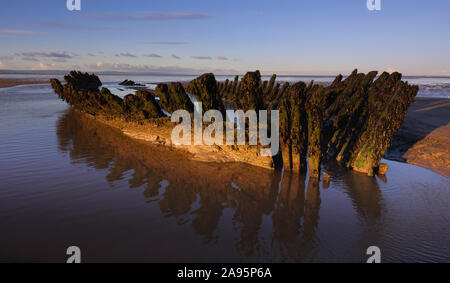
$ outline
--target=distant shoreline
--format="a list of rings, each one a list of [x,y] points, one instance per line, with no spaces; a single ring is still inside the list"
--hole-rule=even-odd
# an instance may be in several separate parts
[[[0,78],[0,88],[4,88],[16,86],[21,85],[34,84],[49,83],[49,79],[43,78],[28,79]]]

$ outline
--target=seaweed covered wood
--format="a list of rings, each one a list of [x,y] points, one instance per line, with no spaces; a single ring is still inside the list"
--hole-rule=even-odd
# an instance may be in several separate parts
[[[310,176],[319,178],[320,174],[320,164],[324,158],[334,158],[343,165],[357,171],[372,175],[376,172],[385,173],[385,168],[379,169],[381,159],[391,144],[393,137],[402,124],[408,108],[412,104],[419,88],[401,80],[401,74],[395,72],[391,74],[385,72],[375,80],[377,72],[373,71],[367,74],[359,73],[355,69],[344,81],[342,75],[338,75],[332,83],[326,87],[319,85],[310,85],[306,90],[307,99],[303,109],[298,110],[307,113],[308,161]],[[286,170],[299,171],[292,161],[298,159],[293,154],[293,149],[297,146],[303,149],[303,143],[290,133],[291,129],[296,128],[290,125],[295,119],[296,112],[291,110],[292,86],[280,97],[281,125],[281,147]],[[300,164],[304,163],[304,158],[300,157]]]
[[[307,124],[307,118],[305,108],[307,88],[306,84],[302,82],[298,82],[288,88],[286,94],[282,98],[280,109],[280,144],[284,167],[288,170],[296,172],[305,172],[307,168],[306,161],[308,141],[307,138],[308,131]]]
[[[321,85],[315,85],[309,87],[307,94],[307,99],[305,105],[307,115],[308,133],[308,165],[310,177],[315,178],[319,178],[320,174],[320,164],[322,160],[323,155],[321,143],[322,143],[323,116],[324,102],[325,102],[324,87]]]
[[[161,107],[171,114],[177,110],[186,110],[193,113],[194,108],[193,104],[187,95],[184,88],[180,82],[173,82],[168,85],[166,84],[158,84],[155,90],[156,93],[160,99],[159,103],[160,103]]]
[[[189,82],[188,86],[187,86],[186,90],[195,96],[198,101],[202,102],[203,111],[208,111],[206,110],[214,109],[218,110],[222,112],[226,110],[221,99],[219,95],[217,82],[213,73],[206,73]]]
[[[343,164],[347,165],[350,150],[351,150],[360,130],[366,114],[367,92],[377,72],[370,72],[366,75],[361,73],[359,74],[355,69],[349,77],[343,81],[341,75],[337,76],[331,85],[325,89],[325,98],[326,102],[324,114],[323,145],[328,157],[333,157]]]
[[[101,82],[97,76],[93,74],[84,73],[73,71],[68,75],[64,76],[66,84],[62,85],[58,79],[51,79],[50,82],[52,87],[59,97],[80,111],[93,115],[101,115],[107,118],[116,118],[121,117],[131,121],[140,121],[144,119],[157,118],[165,116],[153,96],[148,91],[137,91],[136,95],[130,94],[123,99],[118,96],[113,94],[107,88],[97,89],[101,86]]]
[[[254,72],[247,72],[241,80],[240,85],[238,101],[236,103],[240,109],[246,111],[251,109],[256,111],[265,109],[264,105],[262,84],[260,72],[258,70]]]
[[[357,171],[366,173],[369,175],[374,175],[374,170],[378,170],[382,158],[392,143],[393,136],[396,134],[403,122],[405,116],[409,107],[413,102],[418,90],[418,86],[412,86],[401,80],[402,75],[397,72],[390,74],[384,71],[372,85],[368,92],[367,107],[367,115],[362,126],[361,131],[355,144],[349,159],[349,167]]]
[[[148,92],[144,91],[137,91],[135,95],[131,94],[126,95],[123,100],[123,104],[125,119],[129,121],[142,121],[146,119],[154,118],[163,117],[164,115],[153,95]]]

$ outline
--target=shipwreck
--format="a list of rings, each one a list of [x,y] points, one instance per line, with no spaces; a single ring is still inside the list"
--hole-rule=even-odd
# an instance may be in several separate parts
[[[76,109],[93,117],[125,130],[130,124],[135,131],[154,131],[159,134],[153,139],[161,144],[171,146],[169,131],[175,126],[167,115],[181,109],[191,112],[195,111],[190,95],[203,104],[203,111],[214,109],[224,113],[225,109],[231,109],[279,111],[280,151],[272,157],[261,156],[258,152],[262,145],[217,146],[212,144],[209,149],[205,149],[212,161],[238,161],[268,168],[279,169],[300,173],[308,171],[312,178],[321,178],[321,164],[332,158],[347,168],[370,175],[387,173],[387,165],[380,162],[389,147],[418,91],[418,87],[402,80],[402,76],[399,72],[378,74],[374,71],[364,74],[355,70],[345,78],[340,74],[328,85],[312,82],[280,83],[274,74],[269,81],[263,81],[259,71],[246,73],[240,80],[238,75],[232,80],[218,82],[213,73],[206,73],[187,83],[175,82],[158,84],[155,90],[141,89],[122,98],[113,94],[106,88],[100,88],[102,84],[97,75],[73,71],[64,77],[65,85],[56,79],[51,79],[51,85],[58,96]],[[185,146],[180,149],[198,153],[198,151]],[[227,156],[222,159],[212,158],[215,154]],[[139,138],[140,132],[132,135]],[[168,131],[161,131],[165,127]]]

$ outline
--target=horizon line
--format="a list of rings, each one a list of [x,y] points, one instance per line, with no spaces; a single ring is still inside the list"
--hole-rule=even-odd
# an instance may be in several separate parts
[[[143,75],[166,76],[197,76],[206,73],[215,73],[212,71],[207,71],[196,73],[168,73],[164,72],[134,71],[94,71],[76,70],[78,71],[92,73],[102,75]],[[0,69],[0,74],[27,74],[40,73],[44,75],[47,74],[51,75],[53,73],[68,73],[74,70],[31,70],[17,69],[19,70],[11,69]],[[274,74],[278,77],[334,77],[340,74],[344,76],[343,73],[338,73],[333,75],[319,74],[277,74],[272,72],[268,73],[264,73],[260,70],[262,76],[270,76]],[[422,78],[426,77],[433,78],[450,78],[450,74],[448,75],[406,75],[400,72],[399,72],[403,77],[414,78]],[[246,73],[229,73],[227,74],[219,74],[216,76],[242,76]]]

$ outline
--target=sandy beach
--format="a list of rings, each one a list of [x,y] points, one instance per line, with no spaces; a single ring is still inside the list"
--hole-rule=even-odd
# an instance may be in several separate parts
[[[450,99],[440,98],[416,98],[414,102],[409,109],[402,126],[394,138],[393,144],[387,153],[385,157],[389,159],[406,162],[430,169],[449,178],[450,178]]]
[[[19,85],[33,84],[48,83],[49,79],[44,78],[26,79],[4,78],[0,78],[0,88],[4,88],[11,87]]]

